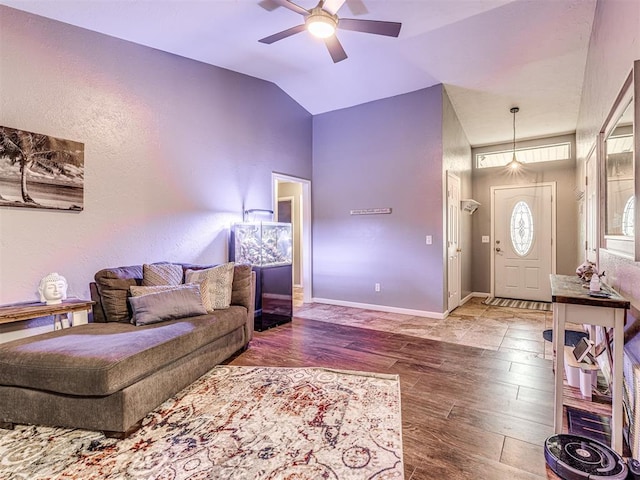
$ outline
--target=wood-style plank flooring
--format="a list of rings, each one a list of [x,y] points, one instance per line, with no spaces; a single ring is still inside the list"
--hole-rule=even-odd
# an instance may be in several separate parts
[[[545,465],[542,448],[545,439],[553,433],[553,377],[551,360],[545,359],[544,347],[541,353],[532,352],[525,340],[540,341],[532,332],[539,332],[545,325],[546,318],[543,312],[535,322],[536,315],[497,309],[497,322],[507,322],[510,328],[519,327],[525,343],[518,349],[517,336],[506,348],[493,350],[385,331],[295,317],[293,322],[262,332],[256,332],[249,349],[228,362],[233,365],[283,366],[288,367],[317,366],[399,374],[401,386],[405,475],[406,480],[449,480],[466,479],[481,480],[558,479]],[[470,316],[465,320],[472,323],[476,317]]]

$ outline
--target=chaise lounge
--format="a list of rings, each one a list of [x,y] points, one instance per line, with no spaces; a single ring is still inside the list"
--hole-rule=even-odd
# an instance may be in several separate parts
[[[255,277],[249,266],[242,265],[233,267],[231,304],[228,308],[202,314],[137,326],[131,323],[131,312],[128,302],[130,286],[142,285],[143,266],[122,267],[102,270],[96,274],[91,290],[94,302],[94,322],[0,344],[0,427],[12,429],[14,424],[36,424],[104,431],[107,436],[125,437],[139,428],[142,418],[164,401],[187,386],[214,366],[247,347],[253,333]],[[181,265],[184,271],[208,268],[191,265]]]

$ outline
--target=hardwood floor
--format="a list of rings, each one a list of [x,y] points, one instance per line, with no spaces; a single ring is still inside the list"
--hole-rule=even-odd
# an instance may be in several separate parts
[[[403,422],[403,443],[406,480],[453,480],[462,479],[511,480],[558,479],[545,465],[542,446],[546,438],[553,434],[553,377],[551,361],[544,358],[544,353],[528,351],[529,346],[513,344],[501,350],[491,350],[384,331],[356,327],[296,317],[293,322],[264,332],[257,332],[248,350],[231,360],[229,364],[297,367],[302,366],[317,366],[398,374],[400,378]],[[517,315],[502,313],[502,319],[508,319],[510,327],[518,324]],[[524,316],[522,322],[528,326],[532,325],[531,317]]]

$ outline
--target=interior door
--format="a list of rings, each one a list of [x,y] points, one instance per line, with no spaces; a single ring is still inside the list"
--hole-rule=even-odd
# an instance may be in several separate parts
[[[494,295],[498,297],[537,301],[551,301],[551,293],[549,275],[554,272],[553,264],[554,256],[552,252],[553,246],[553,184],[510,187],[497,187],[493,189]]]
[[[449,173],[447,176],[447,256],[448,260],[447,264],[448,286],[448,308],[449,312],[458,307],[461,301],[461,295],[460,260],[461,252],[459,236],[460,196],[460,192],[461,186],[459,177]]]

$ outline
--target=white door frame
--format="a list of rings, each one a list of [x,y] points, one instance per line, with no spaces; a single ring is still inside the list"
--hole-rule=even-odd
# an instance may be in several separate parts
[[[291,182],[300,184],[302,188],[301,210],[302,222],[301,243],[302,268],[303,302],[310,303],[313,297],[312,276],[312,266],[311,211],[311,181],[293,176],[272,172],[272,199],[275,212],[277,210],[278,192],[278,182]]]
[[[446,215],[447,229],[446,241],[447,249],[447,308],[449,312],[461,305],[461,259],[460,236],[460,212],[461,181],[459,176],[452,172],[447,172],[447,185],[446,183],[447,195]],[[450,212],[451,202],[450,187],[452,181],[456,182],[458,194],[457,205],[453,205],[458,209],[457,219],[457,223],[454,227],[456,230],[456,253],[457,258],[456,265],[457,272],[454,272],[457,278],[455,288],[457,293],[454,295],[451,294],[451,284],[450,282],[452,273],[449,268],[450,264],[449,259],[451,255],[451,227],[450,223],[451,219]]]
[[[599,189],[600,185],[600,166],[596,152],[596,145],[594,144],[587,156],[584,164],[585,192],[583,199],[583,205],[585,241],[585,260],[592,260],[599,268],[600,226],[600,201],[599,203],[600,195]],[[594,178],[589,176],[589,168],[590,163],[594,168]],[[591,193],[593,196],[593,202],[590,202]]]
[[[551,224],[551,240],[552,244],[551,255],[551,273],[556,274],[556,255],[557,245],[556,236],[557,186],[556,182],[543,182],[536,183],[512,185],[494,186],[490,187],[491,207],[491,251],[491,258],[490,262],[491,270],[491,289],[490,293],[493,298],[495,295],[495,246],[493,242],[495,239],[495,192],[497,190],[518,189],[528,187],[539,187],[550,186],[552,190]]]
[[[279,196],[279,192],[278,190],[276,202],[277,208],[274,208],[274,219],[276,222],[280,222],[280,211],[279,202],[289,202],[291,210],[292,222],[297,222],[301,227],[303,216],[300,210],[298,218],[294,219],[295,215],[294,214],[295,210],[294,206],[295,202],[295,196]],[[291,238],[292,244],[292,261],[295,267],[295,251],[299,247],[298,242],[295,235],[293,231]],[[300,288],[301,284],[296,284],[294,280],[293,285]],[[298,265],[298,269],[299,267],[302,272],[302,265]],[[293,278],[295,279],[295,268],[294,268]],[[301,278],[298,280],[301,282]]]

